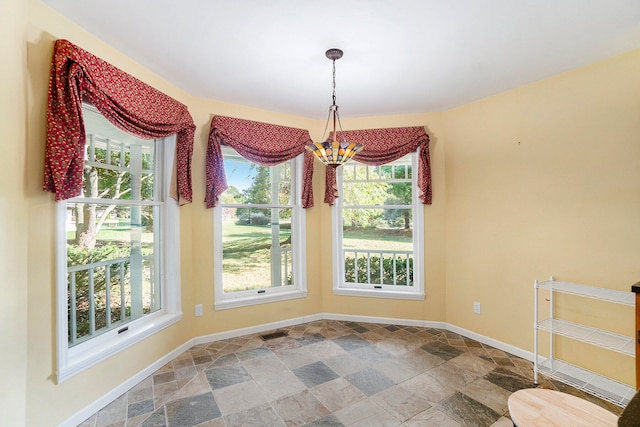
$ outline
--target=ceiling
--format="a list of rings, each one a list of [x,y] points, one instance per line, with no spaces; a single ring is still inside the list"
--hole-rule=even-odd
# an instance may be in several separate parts
[[[640,47],[640,0],[291,0],[42,0],[47,4],[131,58],[194,96],[320,119],[325,118],[331,101],[332,83],[331,61],[325,57],[325,50],[335,47],[344,50],[344,57],[336,62],[336,95],[342,118],[445,110],[608,57]],[[83,40],[69,40],[81,46]]]

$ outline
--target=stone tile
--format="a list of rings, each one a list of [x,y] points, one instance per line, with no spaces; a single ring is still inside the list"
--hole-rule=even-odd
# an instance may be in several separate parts
[[[265,357],[269,355],[274,354],[268,348],[262,347],[258,347],[256,348],[252,348],[244,351],[236,352],[236,355],[240,361],[243,361],[256,358]]]
[[[212,395],[221,416],[200,422],[196,427],[225,427],[229,425],[286,425],[275,408],[275,402],[288,402],[288,407],[302,407],[300,395],[312,393],[306,400],[335,413],[318,414],[312,421],[291,417],[289,425],[370,427],[379,426],[428,426],[449,427],[467,425],[511,426],[506,407],[510,391],[533,386],[533,363],[454,333],[432,328],[324,320],[282,328],[289,336],[264,341],[256,334],[196,345],[174,359],[83,423],[83,427],[169,426],[168,417],[179,413],[180,404],[201,395]],[[544,387],[558,389],[604,405],[599,399],[542,376],[540,383]],[[468,413],[481,408],[479,417],[458,422],[452,418],[457,408]],[[319,363],[305,374],[310,384],[306,384],[292,371]],[[503,415],[488,425],[489,411]],[[421,411],[420,405],[433,405]],[[187,418],[186,425],[196,421]]]
[[[198,375],[193,378],[181,388],[178,392],[171,396],[170,400],[181,399],[190,396],[203,394],[211,391],[210,385],[204,372],[200,372]]]
[[[206,376],[209,382],[211,389],[215,390],[243,382],[251,380],[250,376],[242,366],[233,366],[216,367],[210,368],[205,371]]]
[[[452,419],[436,408],[432,408],[415,416],[403,424],[403,427],[463,427],[463,425]]]
[[[502,416],[492,409],[473,399],[459,392],[449,398],[441,402],[437,405],[438,409],[443,412],[449,417],[466,426],[473,427],[489,427]]]
[[[454,394],[456,390],[445,382],[441,382],[436,378],[427,373],[423,373],[401,384],[404,386],[404,387],[423,397],[432,405],[434,405]]]
[[[372,344],[367,341],[354,334],[344,336],[333,339],[333,342],[337,344],[344,349],[348,351],[352,351],[366,346],[370,346]]]
[[[302,427],[344,427],[344,424],[334,415],[332,414],[306,424]]]
[[[515,367],[515,366],[512,360],[508,357],[497,357],[493,356],[492,358],[497,365],[503,366],[507,367],[507,366],[511,367]]]
[[[445,360],[449,360],[454,358],[464,353],[464,352],[448,344],[444,343],[437,341],[439,342],[433,342],[425,345],[420,348],[427,352],[439,357]]]
[[[321,342],[311,344],[307,346],[307,350],[316,356],[320,360],[328,359],[329,358],[340,355],[346,354],[348,352],[334,342],[330,340],[326,340]]]
[[[505,414],[508,410],[507,402],[511,392],[484,379],[478,379],[460,390],[462,393],[489,407],[500,414]]]
[[[301,345],[304,346],[315,343],[324,341],[326,338],[320,334],[316,333],[311,333],[313,334],[306,335],[306,334],[298,338],[296,338],[297,342]]]
[[[223,416],[248,410],[254,407],[268,402],[268,398],[260,387],[255,381],[251,380],[226,387],[226,388],[215,390],[213,394],[220,410]]]
[[[375,346],[371,345],[356,349],[351,352],[355,357],[363,361],[370,363],[376,364],[391,359],[392,355],[381,349]]]
[[[391,358],[375,365],[376,369],[385,375],[395,383],[398,384],[409,379],[421,374],[424,370],[407,363],[402,363],[403,361],[396,358]]]
[[[140,415],[150,413],[154,411],[154,403],[152,398],[147,400],[131,403],[129,404],[127,410],[127,418],[136,417]]]
[[[337,378],[338,378],[338,374],[331,370],[327,365],[319,361],[314,363],[293,369],[293,373],[309,388]]]
[[[194,365],[190,365],[192,366],[187,366],[176,370],[175,372],[175,376],[177,380],[188,379],[192,378],[196,376],[198,372]]]
[[[383,390],[371,399],[388,412],[401,421],[405,421],[430,408],[431,406],[426,399],[402,386],[394,386]]]
[[[322,418],[330,414],[330,412],[310,391],[306,390],[301,393],[281,398],[272,403],[276,411],[288,426],[301,426]]]
[[[321,384],[310,389],[310,390],[321,403],[332,412],[334,412],[345,407],[353,404],[366,398],[364,394],[344,378],[338,378],[331,381]]]
[[[167,425],[166,421],[165,406],[162,406],[158,409],[149,417],[140,424],[140,427],[166,427]]]
[[[317,361],[320,359],[316,355],[312,354],[306,347],[295,348],[283,350],[278,350],[274,352],[279,359],[290,369],[294,369]]]
[[[301,344],[297,340],[291,337],[287,336],[280,339],[270,340],[264,342],[264,346],[272,351],[282,350],[301,347]]]
[[[337,373],[342,376],[347,375],[366,368],[368,364],[354,356],[352,353],[346,352],[344,354],[340,355],[324,360],[324,363]]]
[[[508,418],[506,417],[502,417],[492,424],[491,423],[491,427],[514,427],[514,423]]]
[[[269,404],[263,404],[248,410],[231,414],[224,417],[224,425],[227,427],[243,427],[247,426],[258,427],[286,427],[285,423]]]
[[[170,402],[166,404],[166,417],[170,426],[195,426],[204,422],[220,417],[221,413],[217,405],[211,392],[197,395]]]
[[[190,354],[186,353],[185,353],[175,358],[172,362],[174,371],[175,370],[177,370],[188,367],[193,367],[194,363],[192,358]]]
[[[393,381],[380,372],[373,368],[366,368],[366,369],[350,374],[344,377],[346,379],[367,396],[371,396],[381,391],[394,385]]]
[[[487,374],[497,367],[496,365],[481,358],[468,353],[466,353],[452,359],[448,363],[456,365],[475,376],[483,376]]]
[[[245,368],[267,396],[269,401],[275,400],[283,396],[301,392],[307,388],[294,373],[287,369],[281,361],[274,356],[250,360],[244,364]]]
[[[208,364],[214,361],[213,357],[209,354],[205,354],[203,355],[197,356],[192,359],[195,365]]]
[[[235,353],[231,353],[233,354],[226,354],[222,355],[215,359],[215,360],[211,365],[211,367],[220,367],[225,366],[236,365],[240,363],[240,362]]]
[[[535,387],[535,384],[509,370],[499,367],[487,374],[484,378],[488,381],[511,392],[514,392],[521,389]]]
[[[157,385],[173,381],[175,381],[175,372],[173,371],[169,371],[171,372],[166,372],[154,375],[153,377],[153,381],[154,385]]]
[[[125,395],[122,395],[104,408],[98,412],[96,422],[96,427],[103,427],[120,422],[124,422],[126,418],[127,408],[126,399]]]
[[[448,343],[453,346],[461,348],[466,348],[466,345],[464,340],[462,339],[448,339]]]
[[[353,405],[351,405],[333,413],[344,425],[349,426],[373,427],[374,426],[388,426],[392,427],[399,426],[401,422],[370,399],[366,399]]]
[[[177,383],[174,381],[165,383],[154,386],[154,404],[157,409],[166,403],[171,397],[177,393],[179,389]]]
[[[400,337],[385,337],[380,341],[376,343],[376,346],[386,352],[394,356],[398,356],[414,350],[427,343],[423,338],[417,336],[413,336],[408,339],[404,339]]]
[[[434,368],[428,371],[428,374],[437,379],[440,383],[447,384],[454,388],[459,389],[474,381],[477,377],[450,361]]]
[[[255,378],[255,376],[265,372],[265,371],[280,372],[290,371],[283,363],[275,354],[272,353],[263,357],[249,359],[240,363],[250,375]]]
[[[78,427],[94,427],[96,423],[97,415],[96,413],[89,418],[87,419],[77,426]]]
[[[130,404],[135,402],[139,402],[144,400],[153,399],[153,381],[152,377],[148,377],[132,388],[127,394],[127,402]]]

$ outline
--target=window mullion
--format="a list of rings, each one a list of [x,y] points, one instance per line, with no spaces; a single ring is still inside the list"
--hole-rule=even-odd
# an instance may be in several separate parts
[[[134,319],[141,317],[143,313],[143,308],[142,283],[143,277],[142,270],[143,268],[141,243],[142,239],[142,219],[141,206],[132,204],[130,212],[131,240],[130,267],[131,301],[131,318]],[[131,200],[138,201],[141,199],[141,181],[142,159],[142,148],[137,145],[132,145],[130,151],[131,196]]]

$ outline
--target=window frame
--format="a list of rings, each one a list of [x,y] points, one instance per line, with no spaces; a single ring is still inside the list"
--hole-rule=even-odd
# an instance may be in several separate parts
[[[417,183],[418,173],[418,150],[407,154],[411,159],[412,174],[411,178],[412,192],[412,203],[408,206],[412,209],[413,227],[413,286],[402,288],[397,285],[386,285],[380,288],[373,284],[355,284],[345,282],[345,267],[343,237],[343,213],[344,197],[337,197],[335,203],[332,207],[332,257],[334,264],[332,271],[333,294],[345,296],[359,296],[381,298],[413,300],[425,300],[424,281],[424,207],[420,201]],[[343,187],[343,167],[336,169],[336,180],[339,194],[344,194]],[[356,159],[349,161],[358,163]]]
[[[108,331],[70,347],[68,341],[67,272],[66,224],[67,203],[94,200],[80,197],[56,202],[55,210],[56,272],[56,326],[57,382],[60,383],[89,368],[181,320],[180,244],[180,218],[178,202],[169,196],[170,182],[175,158],[171,154],[176,152],[177,136],[173,135],[168,137],[156,139],[156,185],[161,185],[162,202],[160,208],[160,235],[153,238],[158,241],[156,248],[160,251],[159,258],[160,262],[158,278],[160,282],[161,306],[159,310],[127,323],[122,327]]]
[[[223,284],[223,226],[222,221],[223,209],[234,205],[219,203],[213,208],[213,233],[214,248],[213,252],[214,278],[214,310],[220,310],[307,297],[306,268],[306,216],[301,202],[303,178],[303,167],[304,153],[287,162],[292,162],[292,184],[291,205],[283,205],[275,203],[267,205],[251,205],[257,208],[290,208],[292,221],[292,263],[293,285],[285,287],[279,286],[256,290],[229,292],[224,292]],[[243,157],[229,146],[223,146],[223,157],[230,152]],[[246,162],[252,162],[246,158]]]

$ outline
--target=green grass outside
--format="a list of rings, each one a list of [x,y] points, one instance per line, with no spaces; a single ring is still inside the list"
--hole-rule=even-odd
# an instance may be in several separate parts
[[[230,292],[271,287],[270,267],[271,227],[267,225],[263,226],[239,225],[232,221],[226,221],[223,225],[223,237],[224,241],[223,256],[223,280],[225,292]],[[345,230],[343,241],[345,248],[396,250],[412,250],[412,240],[411,231],[399,230],[357,229],[355,230]],[[290,229],[280,229],[280,245],[290,237]]]

